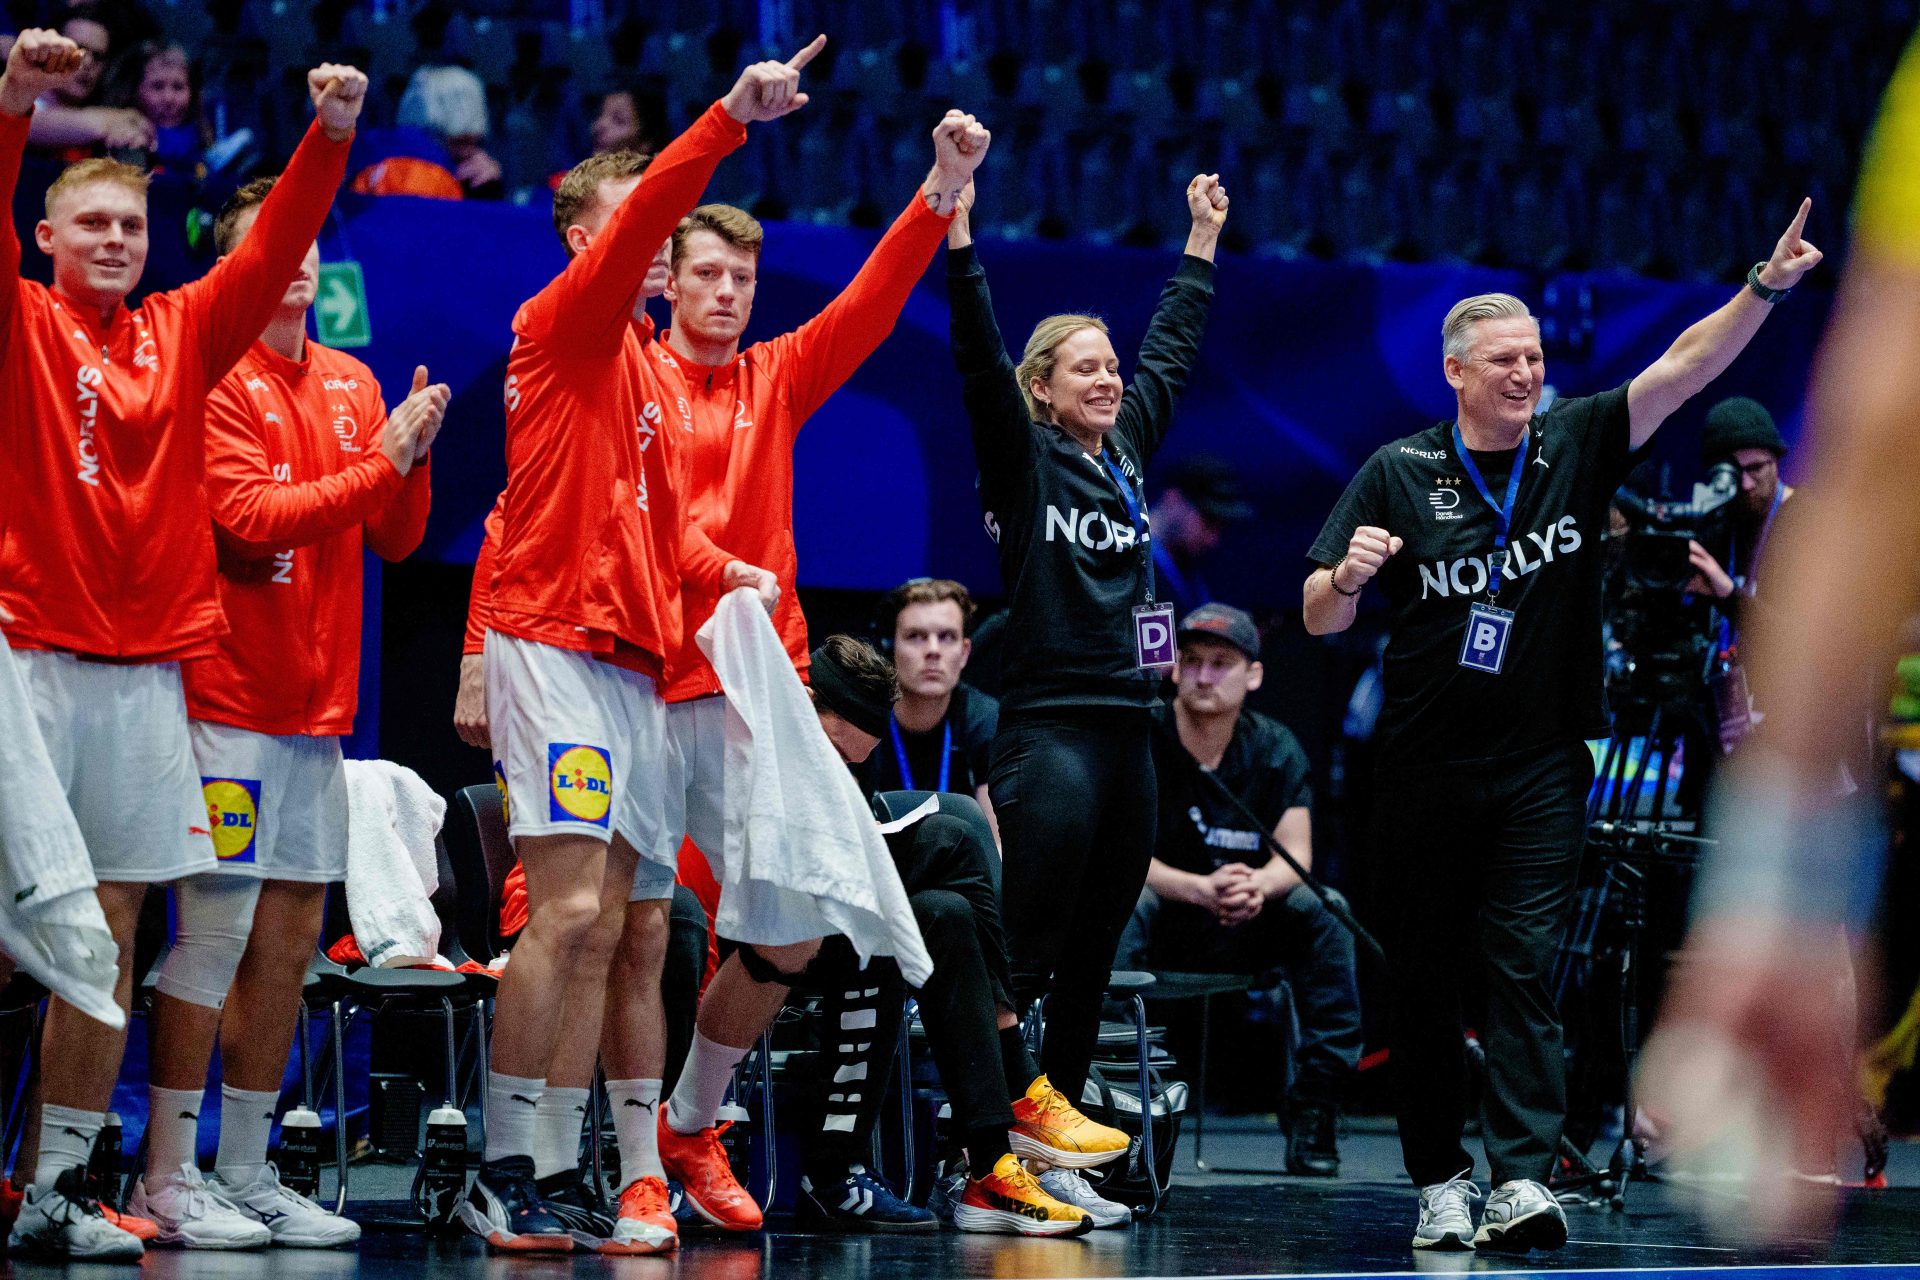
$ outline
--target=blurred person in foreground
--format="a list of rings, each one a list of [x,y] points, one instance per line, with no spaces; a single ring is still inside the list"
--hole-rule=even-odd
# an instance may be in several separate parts
[[[1772,607],[1750,620],[1750,670],[1767,716],[1716,792],[1712,806],[1721,840],[1702,868],[1688,943],[1642,1066],[1642,1100],[1680,1161],[1740,1175],[1751,1192],[1744,1205],[1726,1200],[1719,1226],[1775,1238],[1825,1227],[1836,1205],[1830,1183],[1792,1176],[1791,1169],[1819,1168],[1855,1115],[1850,933],[1862,926],[1875,894],[1881,851],[1872,789],[1846,794],[1834,766],[1883,699],[1906,622],[1920,605],[1920,422],[1913,407],[1920,402],[1920,41],[1914,42],[1894,76],[1863,165],[1851,261],[1813,379],[1809,437],[1816,458],[1796,520],[1780,529],[1767,554]]]

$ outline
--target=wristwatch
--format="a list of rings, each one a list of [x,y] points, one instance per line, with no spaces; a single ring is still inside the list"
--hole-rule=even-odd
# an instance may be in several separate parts
[[[1746,278],[1746,286],[1751,290],[1764,302],[1770,305],[1775,304],[1784,299],[1790,294],[1791,289],[1773,289],[1766,286],[1760,281],[1759,272],[1767,263],[1763,261],[1755,264],[1750,270]]]

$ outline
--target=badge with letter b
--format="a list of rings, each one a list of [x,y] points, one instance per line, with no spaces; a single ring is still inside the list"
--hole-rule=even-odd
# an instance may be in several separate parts
[[[1165,671],[1176,665],[1177,649],[1175,639],[1174,606],[1170,603],[1135,605],[1133,616],[1136,643],[1137,665],[1143,671]]]
[[[1510,636],[1514,615],[1512,611],[1500,609],[1490,605],[1476,603],[1470,607],[1459,665],[1491,674],[1500,674]]]

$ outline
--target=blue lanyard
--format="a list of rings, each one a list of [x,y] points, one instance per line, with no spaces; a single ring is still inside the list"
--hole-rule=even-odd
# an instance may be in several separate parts
[[[1143,519],[1141,502],[1122,470],[1114,462],[1111,452],[1103,449],[1099,457],[1119,489],[1122,500],[1135,531],[1146,574],[1146,604],[1154,604],[1154,580],[1153,551],[1149,543],[1147,527]]]
[[[1489,602],[1498,596],[1502,583],[1507,557],[1504,553],[1508,543],[1512,516],[1531,438],[1531,431],[1524,437],[1516,451],[1503,505],[1496,502],[1480,471],[1465,446],[1457,421],[1452,428],[1452,440],[1457,454],[1468,476],[1482,497],[1495,514],[1495,555],[1490,566],[1488,590]]]
[[[903,790],[911,791],[916,789],[897,719],[889,718],[889,728]],[[950,718],[943,721],[943,734],[937,791],[944,792],[950,791],[950,772],[952,749],[952,727]]]

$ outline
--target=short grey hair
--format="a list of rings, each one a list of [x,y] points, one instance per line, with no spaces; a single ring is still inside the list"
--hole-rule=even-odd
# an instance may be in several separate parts
[[[486,137],[490,133],[485,83],[471,70],[453,65],[426,65],[417,69],[411,78],[397,108],[397,123],[403,126],[422,128],[445,138]]]
[[[1533,318],[1537,333],[1540,325],[1523,300],[1507,293],[1488,293],[1463,299],[1452,307],[1444,320],[1442,330],[1444,355],[1463,360],[1470,349],[1472,329],[1481,321],[1509,318]]]

